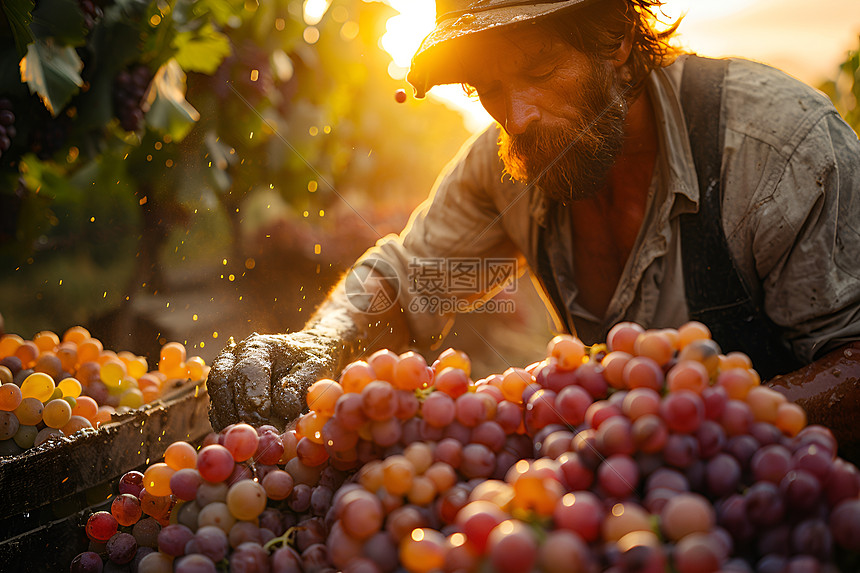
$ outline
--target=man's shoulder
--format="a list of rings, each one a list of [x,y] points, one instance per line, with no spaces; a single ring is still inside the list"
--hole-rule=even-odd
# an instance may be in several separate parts
[[[724,108],[726,128],[760,140],[777,149],[781,148],[806,131],[826,114],[834,112],[833,105],[824,94],[805,83],[774,67],[754,61],[733,57],[729,62],[724,91]]]

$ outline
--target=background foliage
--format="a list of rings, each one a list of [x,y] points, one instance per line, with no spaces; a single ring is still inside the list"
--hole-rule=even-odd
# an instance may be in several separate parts
[[[0,101],[8,100],[16,117],[11,148],[0,156],[0,294],[7,330],[29,335],[41,329],[61,330],[77,322],[93,326],[109,344],[145,350],[131,333],[147,332],[147,346],[169,336],[220,348],[217,331],[243,336],[253,329],[283,330],[300,327],[308,313],[343,270],[381,235],[401,229],[413,207],[426,196],[439,170],[468,136],[457,113],[431,101],[396,104],[393,91],[407,86],[388,77],[390,58],[377,44],[392,9],[379,2],[332,0],[319,22],[307,21],[302,0],[105,0],[5,0],[0,15]],[[146,77],[142,102],[122,90],[122,74]],[[129,107],[146,110],[137,124],[129,121]]]

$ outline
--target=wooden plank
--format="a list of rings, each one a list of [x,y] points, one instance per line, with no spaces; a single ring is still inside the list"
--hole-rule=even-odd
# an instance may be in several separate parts
[[[69,497],[119,477],[126,472],[160,458],[168,445],[179,440],[196,441],[211,430],[208,417],[209,402],[205,383],[188,384],[145,408],[124,414],[98,430],[26,451],[20,455],[0,461],[0,539],[6,539],[19,533],[14,521],[32,519],[32,515],[48,504],[55,504]]]

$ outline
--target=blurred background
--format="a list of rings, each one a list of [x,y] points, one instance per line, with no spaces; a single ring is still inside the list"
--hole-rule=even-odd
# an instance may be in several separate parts
[[[404,78],[412,54],[434,23],[434,2],[424,0],[3,0],[0,23],[0,308],[7,330],[28,338],[40,330],[62,331],[77,323],[85,326],[109,348],[155,357],[161,344],[176,339],[210,362],[231,336],[240,339],[251,333],[299,330],[322,298],[361,253],[383,235],[401,230],[411,212],[427,195],[439,171],[469,136],[490,124],[485,112],[457,86],[435,87],[427,100],[394,101],[397,88],[412,93]],[[858,63],[860,4],[854,0],[820,0],[812,7],[797,0],[725,0],[716,3],[670,0],[663,9],[666,23],[684,14],[679,40],[685,48],[710,56],[740,55],[774,65],[829,94],[850,124],[860,126]],[[470,352],[479,375],[539,360],[551,334],[548,319],[528,280],[499,295],[514,298],[516,311],[506,315],[474,314],[460,318],[439,349],[419,349],[429,357],[450,345]]]

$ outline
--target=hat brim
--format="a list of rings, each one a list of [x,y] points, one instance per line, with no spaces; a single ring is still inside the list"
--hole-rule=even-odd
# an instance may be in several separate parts
[[[569,0],[552,2],[537,2],[533,4],[487,8],[473,13],[457,14],[440,20],[434,29],[422,42],[412,60],[407,79],[414,88],[416,98],[423,98],[428,90],[434,86],[449,83],[459,83],[463,78],[457,79],[458,68],[456,65],[457,47],[466,45],[465,39],[477,39],[477,35],[499,30],[505,27],[521,25],[576,6],[583,6],[596,0]]]

